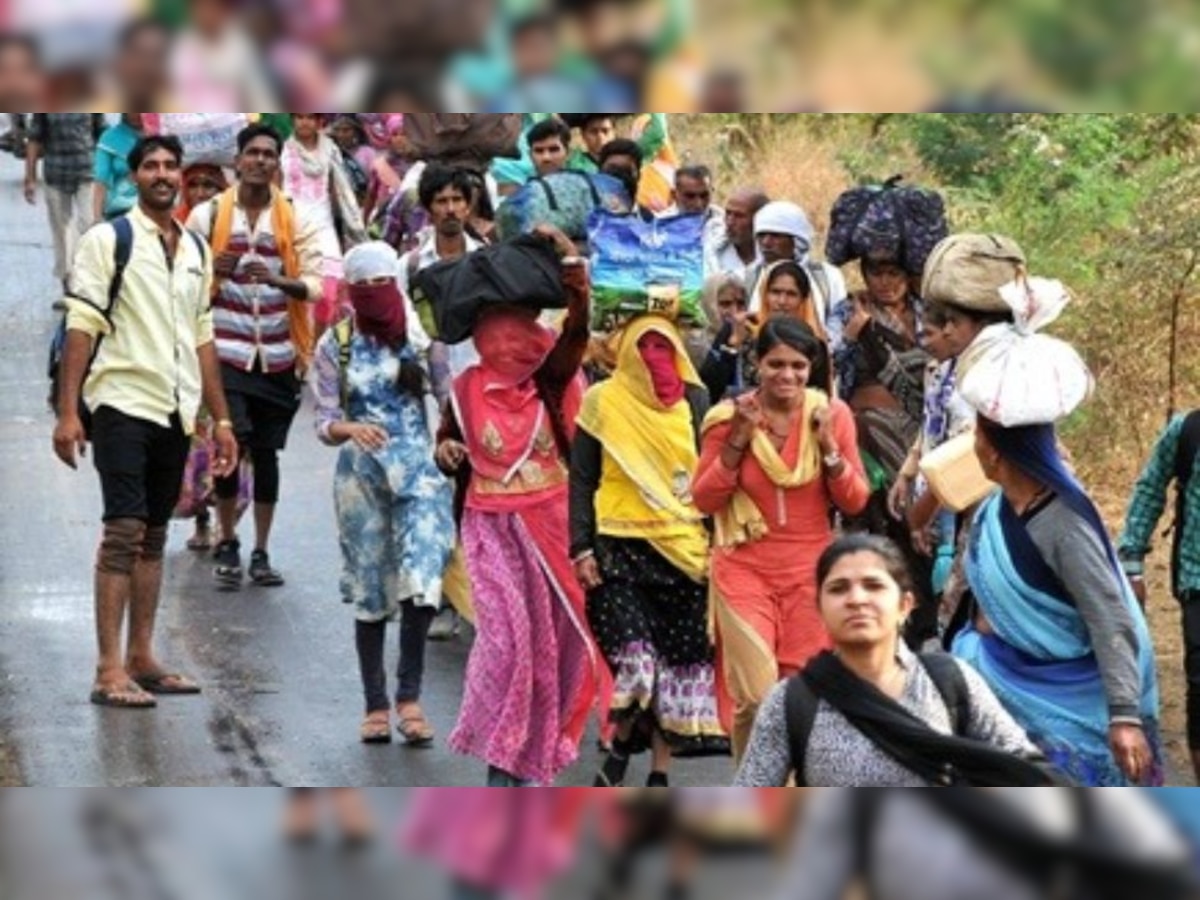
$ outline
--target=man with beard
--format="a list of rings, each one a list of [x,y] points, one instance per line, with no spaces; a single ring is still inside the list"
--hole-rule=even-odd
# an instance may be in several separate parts
[[[755,240],[754,219],[758,212],[771,201],[761,189],[744,187],[734,192],[726,202],[724,210],[724,239],[706,247],[705,276],[726,275],[735,275],[745,283],[750,283],[750,276],[758,261],[758,246]]]
[[[279,587],[284,577],[271,565],[268,546],[280,492],[279,452],[286,447],[287,437],[300,403],[300,387],[313,353],[313,329],[309,306],[322,295],[322,258],[317,226],[300,213],[275,185],[283,142],[278,133],[266,125],[252,125],[238,134],[237,185],[192,211],[187,227],[210,239],[218,288],[214,301],[214,316],[221,373],[241,454],[251,457],[254,471],[254,513],[256,540],[247,575],[260,587]],[[240,482],[237,468],[216,481],[217,510],[221,536],[214,556],[218,588],[238,591],[243,579],[241,548],[236,529]]]
[[[163,556],[169,522],[179,494],[192,430],[202,399],[216,421],[214,474],[226,475],[236,463],[236,445],[220,375],[211,310],[212,259],[201,238],[187,232],[172,218],[181,184],[182,147],[175,137],[149,137],[138,142],[128,159],[138,191],[138,204],[127,217],[90,230],[81,243],[72,280],[54,449],[57,456],[74,470],[90,439],[103,493],[104,529],[96,564],[95,603],[99,661],[91,703],[109,707],[145,709],[156,705],[155,694],[198,694],[196,683],[161,666],[151,647],[163,576]],[[120,636],[128,621],[128,644],[123,653]]]

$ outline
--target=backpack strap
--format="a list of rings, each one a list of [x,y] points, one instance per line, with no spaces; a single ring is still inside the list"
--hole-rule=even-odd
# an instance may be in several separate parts
[[[344,318],[333,327],[338,350],[339,372],[339,392],[341,408],[344,415],[348,415],[349,399],[349,387],[348,372],[351,361],[352,349],[353,324],[351,318]]]
[[[794,676],[788,680],[785,692],[785,716],[792,767],[796,785],[800,787],[807,786],[805,774],[807,750],[819,707],[819,699],[801,676]]]
[[[1192,479],[1196,476],[1196,466],[1197,458],[1200,454],[1200,410],[1196,410],[1186,416],[1177,446],[1175,460],[1176,500],[1174,521],[1172,525],[1173,537],[1171,563],[1172,591],[1178,597],[1182,590],[1180,581],[1183,540],[1187,514],[1187,497]]]
[[[132,224],[128,216],[121,216],[111,222],[115,234],[114,257],[114,273],[109,285],[108,305],[106,316],[112,325],[111,317],[123,286],[123,278],[132,256],[133,236]]]
[[[928,675],[932,679],[948,710],[954,735],[958,737],[965,737],[970,725],[971,707],[969,688],[964,675],[954,657],[943,653],[922,654],[919,658]]]
[[[1197,456],[1200,455],[1200,408],[1187,415],[1184,422],[1176,455],[1175,470],[1175,475],[1180,492],[1185,493],[1195,472]]]

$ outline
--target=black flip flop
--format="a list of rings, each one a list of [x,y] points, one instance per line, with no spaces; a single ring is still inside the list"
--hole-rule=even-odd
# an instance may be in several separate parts
[[[156,675],[139,677],[133,679],[136,684],[149,694],[163,696],[193,696],[202,693],[202,689],[189,679],[182,675],[175,673],[161,673]]]

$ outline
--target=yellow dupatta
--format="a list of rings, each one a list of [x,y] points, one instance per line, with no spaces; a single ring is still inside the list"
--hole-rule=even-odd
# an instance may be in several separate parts
[[[612,537],[646,540],[681,572],[700,584],[708,575],[709,539],[703,516],[694,505],[691,488],[699,457],[690,405],[685,398],[668,409],[658,401],[650,376],[638,350],[639,339],[651,332],[663,335],[674,345],[679,374],[687,384],[702,386],[677,330],[668,319],[649,315],[630,322],[620,339],[617,368],[612,378],[591,388],[585,396],[577,425],[603,445],[601,483],[595,499],[598,533]]]
[[[748,450],[761,466],[771,482],[781,489],[794,489],[811,483],[821,476],[823,461],[819,444],[811,430],[812,415],[816,410],[828,408],[830,400],[823,392],[810,388],[805,393],[804,411],[796,426],[802,430],[802,442],[796,465],[789,469],[766,433],[760,429],[756,431]],[[717,547],[728,548],[761,540],[770,532],[765,518],[752,498],[740,488],[734,494],[729,505],[715,517]],[[734,403],[726,401],[710,411],[703,425],[704,433],[733,420],[735,413]]]

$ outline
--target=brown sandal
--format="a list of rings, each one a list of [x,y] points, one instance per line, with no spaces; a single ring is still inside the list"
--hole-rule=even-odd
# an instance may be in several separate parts
[[[420,707],[416,704],[409,704],[397,707],[397,714],[400,719],[396,729],[408,746],[414,748],[424,748],[432,745],[436,734]]]
[[[386,711],[377,711],[369,714],[360,727],[360,741],[365,744],[387,744],[392,742],[390,714]]]

